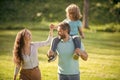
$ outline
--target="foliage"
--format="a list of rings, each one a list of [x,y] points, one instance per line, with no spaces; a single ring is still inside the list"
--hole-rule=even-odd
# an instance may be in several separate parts
[[[120,15],[120,8],[119,3],[120,5],[120,0],[98,0],[100,1],[96,0],[91,0],[90,5],[89,16],[89,20],[91,24],[105,24],[113,22],[111,23],[115,22],[113,23],[119,23],[120,22],[120,18],[117,17],[120,17],[119,13]]]
[[[79,5],[82,13],[83,7],[83,0],[59,0],[61,1],[55,0],[0,0],[0,23],[9,22],[9,21],[22,22],[30,21],[35,22],[39,22],[43,20],[50,22],[59,21],[61,21],[66,18],[65,13],[65,9],[69,4],[74,3],[78,5]],[[120,5],[119,7],[120,1],[118,0],[92,0],[90,1],[89,12],[89,23],[94,24],[104,24],[114,22],[120,22],[120,18],[118,18],[120,13]]]
[[[108,24],[105,30],[107,32],[120,32],[120,25],[116,24],[110,24],[108,27]]]
[[[90,25],[90,31],[97,32],[112,32],[110,33],[116,32],[120,32],[120,24],[112,23],[108,24],[102,25]],[[86,29],[85,31],[87,31]]]
[[[42,22],[11,22],[1,23],[0,25],[0,29],[3,30],[7,29],[8,30],[16,30],[14,29],[19,30],[25,28],[31,29],[34,30],[48,30],[49,28],[50,23],[45,21],[40,21]]]
[[[55,20],[59,21],[63,20],[65,17],[65,9],[67,5],[73,2],[77,3],[79,1],[77,0],[72,1],[70,0],[66,0],[65,2],[62,0],[59,1],[55,0],[28,0],[30,1],[26,0],[15,0],[11,1],[6,0],[2,1],[1,0],[0,9],[0,13],[1,21],[8,21],[12,20],[13,21],[39,21],[43,20],[52,21],[57,21]]]

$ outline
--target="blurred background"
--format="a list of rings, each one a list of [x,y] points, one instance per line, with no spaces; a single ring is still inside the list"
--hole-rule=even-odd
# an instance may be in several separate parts
[[[82,39],[83,42],[85,46],[85,48],[88,53],[89,57],[87,61],[79,60],[80,64],[81,80],[119,80],[120,78],[120,0],[0,0],[0,80],[13,80],[14,70],[15,65],[14,64],[12,60],[12,52],[15,38],[18,31],[24,28],[27,28],[31,30],[32,34],[33,41],[41,41],[46,40],[49,32],[49,25],[52,23],[56,25],[57,24],[62,21],[66,18],[65,8],[72,3],[74,3],[78,5],[83,16],[83,18],[79,20],[83,21],[83,25],[84,29],[83,30],[85,34],[85,39]],[[40,62],[39,66],[41,70],[42,78],[42,80],[57,80],[57,59],[55,62],[49,63],[47,62],[48,58],[47,58],[46,54],[50,46],[44,46],[46,47],[41,47],[38,51],[39,56],[38,54],[39,62]],[[54,34],[54,36],[57,36],[57,33],[55,29]],[[17,80],[19,80],[18,77]]]
[[[69,4],[73,3],[77,4],[80,8],[81,9],[81,13],[84,14],[83,8],[84,6],[84,1],[87,1],[85,0],[59,0],[61,1],[55,0],[0,0],[0,29],[21,29],[19,28],[29,27],[30,29],[34,29],[45,28],[47,27],[42,27],[49,25],[45,22],[59,22],[65,19],[66,18],[65,9]],[[109,27],[113,29],[117,29],[117,31],[120,31],[120,29],[118,29],[118,25],[120,22],[120,0],[90,0],[89,3],[88,16],[88,20],[90,25],[109,25]],[[111,31],[113,31],[112,29]],[[41,24],[43,25],[40,25]]]

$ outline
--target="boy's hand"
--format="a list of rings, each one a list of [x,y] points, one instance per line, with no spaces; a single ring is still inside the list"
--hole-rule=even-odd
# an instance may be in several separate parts
[[[83,35],[82,33],[81,38],[84,39],[85,37],[84,33]]]

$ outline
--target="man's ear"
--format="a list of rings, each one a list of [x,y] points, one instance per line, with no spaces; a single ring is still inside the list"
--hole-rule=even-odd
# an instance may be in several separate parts
[[[69,31],[67,30],[66,31],[69,35]]]

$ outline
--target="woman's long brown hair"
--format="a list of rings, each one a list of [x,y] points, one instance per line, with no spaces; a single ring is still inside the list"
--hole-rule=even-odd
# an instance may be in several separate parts
[[[24,40],[25,33],[25,29],[24,29],[19,32],[17,34],[14,45],[13,54],[13,60],[16,65],[17,66],[21,66],[21,64],[23,61],[22,53],[22,49],[24,46],[25,45]]]

